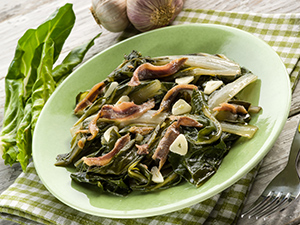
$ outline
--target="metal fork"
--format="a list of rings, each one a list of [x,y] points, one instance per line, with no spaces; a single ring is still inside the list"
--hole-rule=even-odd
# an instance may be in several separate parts
[[[284,210],[289,204],[299,196],[300,192],[300,187],[299,176],[297,170],[297,164],[299,156],[300,144],[300,123],[299,123],[296,130],[291,148],[289,157],[288,162],[286,166],[270,183],[266,188],[259,198],[255,201],[249,209],[241,215],[242,218],[246,217],[251,218],[256,217],[254,218],[258,219],[262,217],[266,217],[275,212]]]

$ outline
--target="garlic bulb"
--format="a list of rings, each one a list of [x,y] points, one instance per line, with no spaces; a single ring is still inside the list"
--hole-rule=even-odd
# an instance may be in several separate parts
[[[142,32],[150,30],[169,25],[175,18],[183,8],[184,0],[127,0],[127,15],[131,23],[133,24],[135,28]]]
[[[92,0],[92,6],[90,9],[92,14],[94,18],[98,24],[103,26],[106,29],[112,32],[120,32],[124,30],[129,24],[129,21],[127,17],[126,10],[126,0]]]

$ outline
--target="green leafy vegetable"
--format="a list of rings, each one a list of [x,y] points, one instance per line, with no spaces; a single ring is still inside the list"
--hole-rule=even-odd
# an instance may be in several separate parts
[[[19,161],[21,165],[23,170],[25,170],[28,164],[31,157],[31,151],[32,143],[31,145],[32,135],[32,127],[31,123],[32,115],[31,111],[32,109],[32,98],[29,98],[26,103],[26,105],[24,111],[24,116],[19,125],[16,137],[18,150],[17,161]]]
[[[55,89],[56,84],[55,83],[52,76],[53,57],[54,51],[54,42],[50,39],[43,44],[43,50],[41,55],[41,59],[39,67],[37,69],[37,77],[34,84],[32,88],[32,92],[31,96],[33,105],[32,106],[32,117],[31,122],[32,130],[34,130],[37,120],[43,107]]]
[[[237,139],[241,137],[252,137],[258,128],[248,124],[251,118],[247,110],[251,108],[251,104],[234,98],[230,94],[237,94],[236,86],[240,90],[256,80],[256,76],[238,66],[239,65],[220,55],[200,54],[190,58],[185,65],[173,74],[161,72],[163,76],[152,77],[151,69],[142,70],[140,66],[146,63],[151,63],[150,68],[159,70],[167,63],[172,63],[170,59],[179,58],[183,56],[153,58],[143,57],[138,51],[133,51],[129,54],[124,56],[124,60],[101,84],[107,87],[96,93],[97,96],[79,112],[73,114],[79,118],[71,129],[72,136],[71,151],[57,156],[56,166],[72,166],[76,167],[76,172],[71,174],[73,181],[84,184],[90,184],[98,191],[110,193],[119,196],[125,196],[134,191],[146,192],[160,190],[174,186],[186,181],[198,187],[208,180],[212,175],[216,173],[222,161]],[[175,79],[179,76],[184,77],[184,71],[200,65],[214,72],[202,76],[198,74],[192,79],[188,79],[192,84],[178,84]],[[191,110],[173,115],[171,107],[179,100],[183,100],[190,106]],[[204,92],[205,84],[211,80],[221,80],[223,85],[209,95]],[[75,98],[78,105],[85,101],[85,96],[95,93],[93,88],[89,91],[80,92]],[[218,111],[232,114],[231,122],[219,120]],[[136,70],[140,73],[142,80],[136,85],[129,84]],[[136,117],[134,115],[139,113],[139,108],[152,101],[152,106],[146,111]],[[211,100],[215,103],[226,103],[224,107],[216,109],[208,104]],[[224,76],[223,66],[231,74]],[[179,150],[175,152],[171,145],[175,143]],[[124,138],[130,139],[124,145],[120,144]],[[187,146],[187,151],[178,151]],[[162,105],[167,107],[160,111]],[[236,112],[237,107],[241,112]],[[125,101],[119,101],[124,97]]]
[[[84,57],[87,52],[94,44],[95,39],[99,37],[102,34],[98,34],[90,41],[84,44],[73,49],[66,57],[61,64],[57,66],[53,69],[52,74],[53,78],[56,83],[61,83],[64,78],[70,74],[77,65],[81,63]]]
[[[85,54],[93,45],[95,40],[100,34],[87,43],[71,51],[61,64],[53,69],[53,65],[57,60],[62,49],[64,43],[73,28],[75,21],[75,15],[72,8],[72,4],[67,4],[57,10],[43,23],[37,29],[28,29],[19,40],[15,51],[15,55],[10,65],[5,81],[5,90],[6,96],[4,110],[4,117],[0,140],[0,148],[3,154],[2,156],[6,163],[11,165],[19,161],[24,171],[31,157],[31,145],[33,133],[37,120],[44,105],[59,83],[67,76],[71,73],[74,67],[81,63]]]
[[[239,136],[227,135],[223,135],[220,140],[212,144],[208,145],[197,145],[192,142],[189,142],[189,150],[188,154],[183,157],[179,157],[177,154],[171,153],[169,157],[169,160],[173,167],[175,172],[185,178],[189,182],[193,184],[198,187],[202,184],[214,174],[215,174],[217,170],[223,159],[226,155],[232,146],[233,141],[235,141]]]

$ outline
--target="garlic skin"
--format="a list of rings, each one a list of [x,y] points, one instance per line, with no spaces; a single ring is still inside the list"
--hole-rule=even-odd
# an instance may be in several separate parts
[[[109,31],[114,32],[120,32],[124,30],[129,24],[130,23],[127,17],[126,8],[126,0],[92,0],[92,5],[90,9],[91,12],[95,20],[98,24],[102,26]]]
[[[151,30],[169,25],[176,17],[182,9],[184,4],[184,0],[127,0],[127,15],[130,21],[137,30],[143,32]]]

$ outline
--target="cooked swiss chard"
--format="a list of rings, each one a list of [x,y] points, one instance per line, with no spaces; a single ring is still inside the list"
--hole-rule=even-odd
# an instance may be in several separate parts
[[[257,79],[255,75],[240,66],[223,55],[198,54],[160,57],[155,58],[143,57],[138,51],[132,51],[124,60],[105,80],[98,83],[88,91],[80,92],[76,98],[75,115],[79,118],[71,129],[72,138],[71,145],[71,152],[57,156],[56,166],[75,166],[77,171],[70,176],[75,182],[93,184],[101,190],[117,195],[124,196],[133,191],[143,191],[147,192],[170,187],[186,181],[198,187],[210,178],[217,170],[222,161],[237,139],[241,137],[252,138],[258,128],[250,124],[251,114],[259,112],[260,107],[254,107],[248,102],[237,99],[236,95],[244,88]]]

